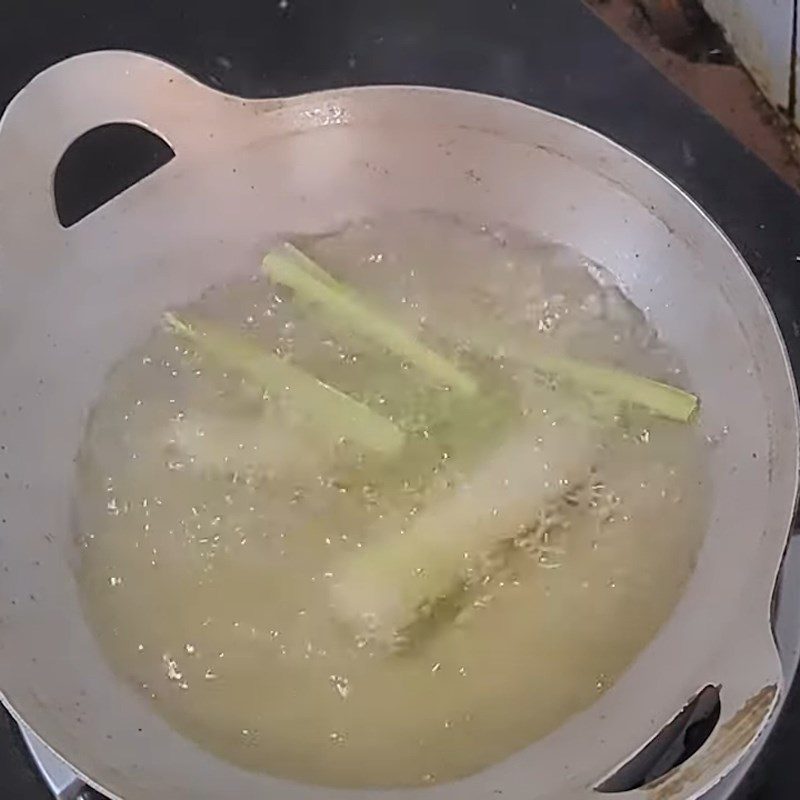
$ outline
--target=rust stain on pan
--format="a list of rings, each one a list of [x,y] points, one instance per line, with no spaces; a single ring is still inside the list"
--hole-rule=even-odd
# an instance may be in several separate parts
[[[748,699],[738,711],[714,733],[708,747],[702,750],[689,762],[676,768],[650,784],[647,788],[648,800],[670,800],[682,794],[688,786],[706,780],[731,760],[732,756],[746,747],[756,737],[773,706],[777,695],[777,685],[770,684]]]

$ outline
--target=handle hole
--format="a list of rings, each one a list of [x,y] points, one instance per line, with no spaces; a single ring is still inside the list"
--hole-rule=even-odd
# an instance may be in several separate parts
[[[60,224],[65,228],[69,228],[100,207],[175,158],[175,151],[159,136],[134,123],[111,123],[93,129],[82,135],[69,146],[56,167],[53,184],[55,207]]]
[[[615,794],[645,787],[682,764],[698,751],[711,735],[719,720],[721,711],[719,687],[709,685],[702,690],[638,752],[594,789],[599,793]]]

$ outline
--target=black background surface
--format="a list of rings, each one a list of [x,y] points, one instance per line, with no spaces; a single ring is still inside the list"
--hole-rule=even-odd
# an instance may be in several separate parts
[[[800,197],[602,24],[577,0],[287,0],[228,0],[227,4],[205,0],[4,0],[0,24],[0,109],[39,70],[72,54],[94,49],[123,48],[148,52],[175,63],[211,85],[245,96],[274,96],[336,86],[371,83],[420,83],[471,89],[515,98],[571,117],[602,131],[653,163],[694,196],[719,223],[744,254],[773,304],[797,370],[800,365]],[[800,695],[796,688],[769,744],[737,796],[737,800],[795,800],[800,794]],[[33,772],[12,723],[0,713],[0,797],[15,800],[45,800],[47,793]]]

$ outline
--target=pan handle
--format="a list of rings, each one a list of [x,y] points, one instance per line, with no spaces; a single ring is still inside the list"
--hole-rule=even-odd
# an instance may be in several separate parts
[[[761,604],[761,614],[751,614],[752,619],[737,626],[736,639],[720,653],[708,670],[708,680],[697,687],[698,691],[708,684],[719,687],[720,717],[711,734],[699,750],[683,763],[639,789],[619,792],[607,792],[600,789],[610,776],[598,781],[594,788],[582,794],[583,800],[663,800],[698,800],[736,767],[759,736],[776,710],[785,688],[785,682],[768,615]],[[663,720],[665,726],[671,720]]]
[[[205,137],[196,136],[197,128],[214,130],[232,116],[223,106],[231,99],[201,84],[183,72],[152,57],[127,51],[98,51],[70,58],[42,72],[17,94],[0,119],[0,214],[4,234],[11,237],[17,229],[36,235],[58,225],[53,194],[53,177],[59,161],[70,144],[83,134],[105,124],[120,122],[137,124],[158,135],[171,146],[177,157],[186,157]]]

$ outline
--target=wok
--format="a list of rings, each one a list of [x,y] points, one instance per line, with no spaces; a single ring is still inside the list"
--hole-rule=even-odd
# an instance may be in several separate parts
[[[599,134],[566,119],[515,102],[459,91],[398,86],[345,89],[276,100],[244,100],[213,91],[165,63],[129,52],[99,52],[72,58],[43,72],[21,91],[0,120],[0,686],[7,707],[103,792],[127,800],[278,797],[288,800],[395,798],[399,800],[475,800],[501,793],[506,800],[589,800],[616,768],[644,746],[705,685],[720,687],[721,717],[713,733],[695,756],[653,784],[619,795],[626,800],[688,800],[699,796],[735,766],[772,717],[785,688],[771,629],[772,596],[793,515],[798,485],[798,415],[795,385],[775,320],[750,270],[722,232],[687,195],[647,164]],[[75,457],[89,410],[110,367],[155,325],[163,310],[194,299],[209,284],[227,281],[248,270],[283,232],[325,232],[362,216],[422,208],[519,226],[570,245],[609,269],[661,336],[684,358],[691,387],[702,397],[701,433],[713,437],[711,521],[693,574],[672,616],[618,682],[591,707],[508,760],[460,782],[418,789],[374,792],[319,789],[245,771],[211,756],[175,732],[107,666],[82,614],[75,582],[71,511]],[[134,122],[160,135],[176,152],[174,160],[68,229],[58,224],[53,197],[53,173],[67,146],[81,134],[109,122]]]

